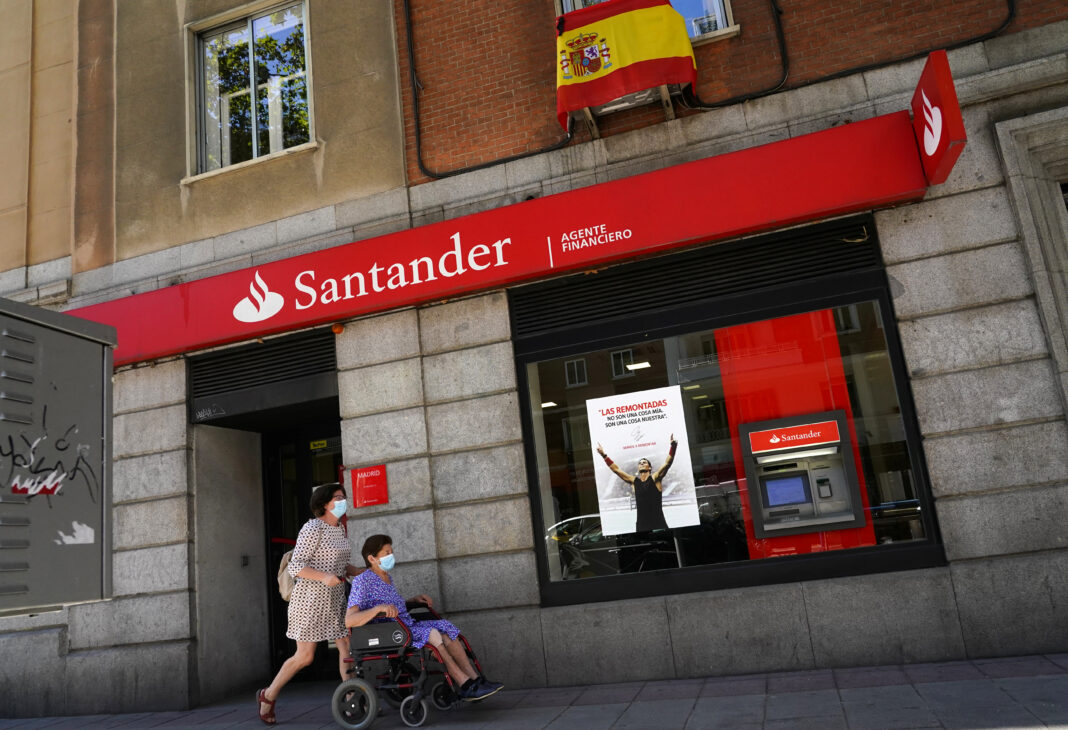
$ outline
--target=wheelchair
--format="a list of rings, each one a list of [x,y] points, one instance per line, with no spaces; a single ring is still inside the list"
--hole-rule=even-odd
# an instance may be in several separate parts
[[[439,650],[428,643],[420,649],[412,648],[412,635],[407,626],[397,619],[376,620],[350,630],[350,657],[344,661],[354,664],[348,673],[352,676],[337,687],[331,701],[332,714],[337,724],[350,730],[366,730],[377,718],[382,701],[399,710],[402,722],[409,727],[419,727],[428,719],[430,703],[438,710],[448,711],[464,704],[451,678],[444,670],[444,664]],[[410,604],[406,606],[415,621],[441,619],[440,615],[422,603]],[[467,639],[461,634],[456,638],[464,647],[474,669],[482,676],[482,669]]]

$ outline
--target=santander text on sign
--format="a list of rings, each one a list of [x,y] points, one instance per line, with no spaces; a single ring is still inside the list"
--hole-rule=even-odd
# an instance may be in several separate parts
[[[394,262],[384,266],[372,261],[366,272],[354,271],[336,278],[327,276],[317,283],[317,272],[313,269],[302,271],[295,277],[293,285],[301,294],[294,303],[298,310],[309,309],[317,303],[328,304],[345,299],[367,296],[370,290],[377,293],[436,281],[439,277],[446,279],[463,275],[467,271],[482,271],[491,267],[505,266],[504,247],[511,243],[511,238],[500,239],[489,245],[480,243],[465,250],[461,243],[461,233],[452,234],[453,246],[436,259],[428,256],[419,256],[407,262]]]
[[[72,310],[72,314],[117,327],[119,343],[114,357],[116,366],[456,296],[696,243],[720,240],[803,222],[922,198],[927,188],[908,114],[903,111],[819,132],[404,231]]]
[[[838,443],[841,439],[837,421],[826,421],[817,423],[751,432],[749,436],[751,450],[754,454],[806,446],[826,445]]]

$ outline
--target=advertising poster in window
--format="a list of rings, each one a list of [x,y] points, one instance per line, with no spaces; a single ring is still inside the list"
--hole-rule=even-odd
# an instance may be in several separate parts
[[[602,530],[606,536],[688,526],[700,524],[680,387],[672,386],[589,400],[586,401]]]

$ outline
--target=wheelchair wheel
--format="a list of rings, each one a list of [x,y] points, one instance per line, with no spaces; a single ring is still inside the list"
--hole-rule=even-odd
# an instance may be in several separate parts
[[[412,688],[399,688],[397,689],[382,690],[381,693],[387,704],[395,709],[399,709],[404,699],[413,693]],[[409,662],[404,662],[399,669],[390,680],[391,683],[412,683],[419,674],[419,670]]]
[[[378,714],[378,701],[376,692],[366,681],[359,679],[349,679],[339,685],[333,695],[331,706],[333,717],[340,726],[353,730],[364,730],[372,724]]]
[[[435,708],[444,711],[452,710],[455,705],[457,698],[447,681],[443,680],[433,686],[429,693],[431,701]]]
[[[424,699],[420,699],[417,704],[413,695],[405,698],[401,704],[400,711],[401,718],[405,725],[412,727],[420,727],[426,720],[429,713],[428,702]]]

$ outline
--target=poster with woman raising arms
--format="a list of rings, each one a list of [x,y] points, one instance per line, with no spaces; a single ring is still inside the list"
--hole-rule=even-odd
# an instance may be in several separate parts
[[[602,531],[606,535],[636,533],[700,524],[681,394],[679,385],[586,400]]]

